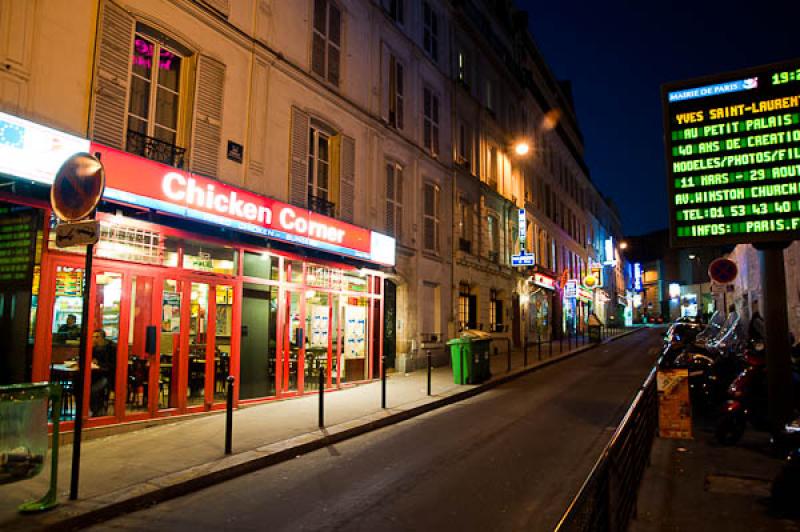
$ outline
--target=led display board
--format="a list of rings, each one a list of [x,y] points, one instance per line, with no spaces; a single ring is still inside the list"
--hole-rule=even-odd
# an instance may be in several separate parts
[[[670,210],[670,232],[672,244],[676,246],[712,245],[794,240],[800,238],[800,59],[792,61],[688,81],[666,84],[662,88],[668,185]]]

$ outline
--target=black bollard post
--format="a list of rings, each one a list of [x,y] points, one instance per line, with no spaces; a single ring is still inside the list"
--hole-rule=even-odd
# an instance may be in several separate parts
[[[432,395],[431,377],[432,375],[432,358],[431,351],[427,349],[427,395],[430,396]]]
[[[319,371],[319,404],[318,421],[318,425],[320,429],[324,428],[324,407],[325,381],[325,368],[320,362]]]
[[[386,374],[385,359],[385,355],[382,359],[381,382],[381,408],[384,409],[386,408]]]
[[[228,376],[226,380],[227,384],[226,397],[226,420],[225,443],[225,454],[229,456],[232,452],[232,433],[233,421],[232,417],[233,411],[233,397],[235,376]]]
[[[526,332],[524,343],[523,353],[524,357],[524,367],[527,367],[528,363],[528,339],[527,334]]]
[[[541,342],[541,332],[537,327],[537,356],[539,361],[541,361],[542,357]]]

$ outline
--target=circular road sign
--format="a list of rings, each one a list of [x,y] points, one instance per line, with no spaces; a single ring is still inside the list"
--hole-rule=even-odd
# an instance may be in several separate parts
[[[708,269],[708,273],[711,280],[721,284],[728,284],[732,282],[736,279],[738,272],[738,268],[735,262],[726,258],[718,258],[711,262]]]
[[[104,191],[105,181],[104,169],[100,161],[92,155],[87,153],[77,153],[64,162],[56,175],[51,191],[51,205],[55,213],[61,220],[69,222],[81,220],[89,216],[96,207]]]

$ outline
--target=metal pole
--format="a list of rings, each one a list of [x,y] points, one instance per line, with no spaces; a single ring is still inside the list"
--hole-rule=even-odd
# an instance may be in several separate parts
[[[229,375],[226,379],[227,386],[226,393],[226,419],[225,442],[225,454],[229,456],[232,452],[233,407],[234,386],[235,376]]]
[[[528,363],[528,335],[527,330],[526,328],[525,334],[523,351],[524,359],[524,367],[527,367]]]
[[[381,408],[384,409],[386,408],[386,375],[385,358],[385,354],[381,360],[382,364],[381,373]]]
[[[537,356],[538,360],[542,360],[541,345],[541,332],[539,327],[537,325]]]
[[[83,290],[83,299],[81,329],[79,348],[79,368],[75,390],[76,403],[74,424],[70,490],[69,499],[74,500],[78,499],[83,419],[84,393],[88,364],[87,352],[89,329],[88,325],[90,298],[92,282],[92,261],[94,244],[89,244],[86,249]]]
[[[792,396],[791,347],[789,339],[784,259],[783,250],[789,243],[776,243],[778,244],[756,246],[760,253],[762,291],[766,339],[768,396],[768,410],[771,429],[778,430],[791,418],[792,406]]]
[[[432,358],[431,351],[427,349],[427,395],[430,396],[432,395],[431,391],[432,389],[431,385],[432,365]]]
[[[324,405],[325,383],[325,373],[326,373],[324,365],[321,362],[319,365],[319,404],[318,421],[318,425],[320,429],[324,428]]]

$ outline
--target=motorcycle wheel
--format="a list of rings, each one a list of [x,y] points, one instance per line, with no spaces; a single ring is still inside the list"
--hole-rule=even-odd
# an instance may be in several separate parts
[[[724,445],[733,445],[739,441],[743,435],[746,427],[746,421],[744,417],[739,415],[725,415],[719,422],[715,430],[715,436],[718,442]]]

